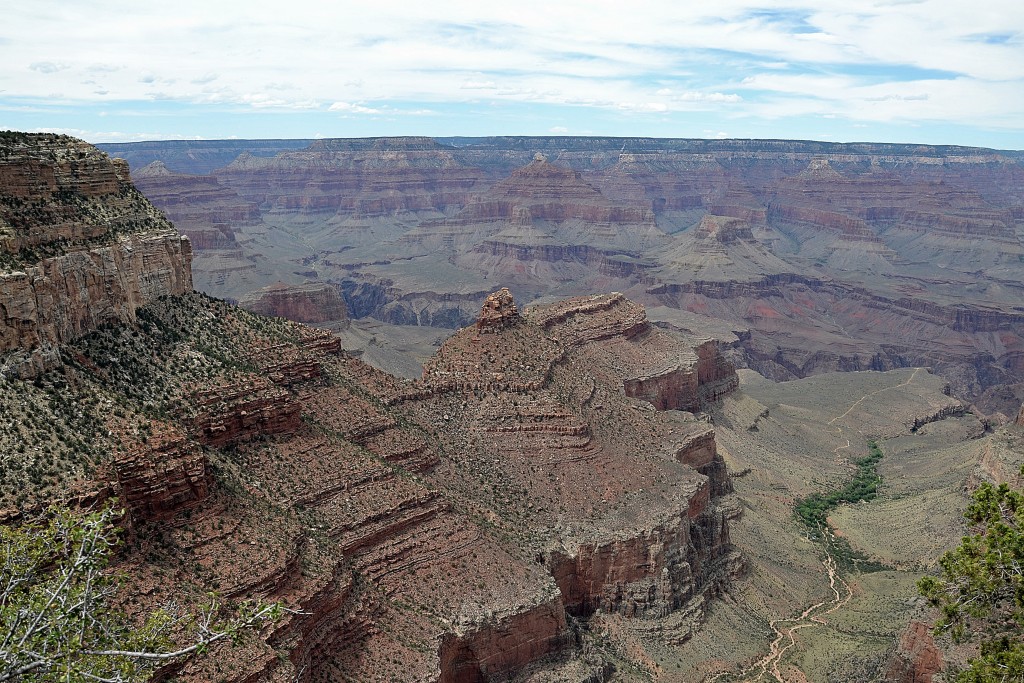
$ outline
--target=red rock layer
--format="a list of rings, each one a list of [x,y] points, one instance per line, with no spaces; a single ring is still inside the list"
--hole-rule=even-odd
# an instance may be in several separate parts
[[[301,285],[290,285],[279,282],[252,293],[238,303],[242,306],[259,314],[275,317],[283,317],[293,321],[311,324],[330,322],[345,322],[348,318],[347,308],[336,286],[328,283],[312,283]]]
[[[474,628],[465,633],[445,636],[440,645],[439,658],[440,676],[437,683],[484,683],[521,671],[525,662],[536,662],[551,654],[564,651],[572,639],[567,630],[565,613],[559,601],[551,601],[518,613],[482,628]]]
[[[884,680],[890,683],[932,683],[934,676],[943,669],[943,660],[927,625],[919,621],[912,621],[901,636],[896,652],[888,663],[884,673]]]
[[[173,430],[149,437],[147,441],[115,459],[114,464],[121,499],[133,516],[147,520],[167,520],[183,510],[195,507],[208,498],[212,481],[206,456],[196,444],[187,440],[184,435]]]
[[[189,397],[188,402],[194,415],[189,421],[201,441],[205,444],[218,447],[249,439],[259,435],[284,434],[295,432],[299,428],[301,406],[290,393],[271,384],[267,380],[254,378],[234,384],[198,390]]]
[[[687,421],[683,414],[645,409],[621,392],[622,383],[630,371],[661,362],[671,347],[679,358],[679,347],[647,323],[643,310],[618,295],[580,298],[527,311],[522,323],[485,336],[467,328],[445,343],[425,370],[421,393],[401,395],[399,402],[421,420],[432,420],[443,432],[457,438],[458,463],[443,462],[432,477],[467,490],[463,494],[532,528],[545,528],[547,562],[569,612],[586,616],[598,610],[636,617],[658,617],[716,592],[734,571],[737,558],[730,550],[727,525],[712,496],[728,492],[727,477],[714,445],[714,432],[705,422]],[[670,446],[656,462],[645,460],[617,438],[636,429],[660,433],[654,451]],[[697,399],[698,356],[694,353],[690,370],[693,386],[682,394]],[[675,486],[671,491],[646,478],[664,470]],[[710,380],[720,370],[706,348],[705,372]],[[467,681],[480,673],[468,664]]]

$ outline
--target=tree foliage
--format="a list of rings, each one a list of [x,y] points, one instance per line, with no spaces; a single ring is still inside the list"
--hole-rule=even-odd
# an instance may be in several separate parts
[[[1024,544],[1024,494],[1002,483],[997,487],[984,482],[974,494],[965,516],[972,528],[972,534],[964,537],[958,547],[947,552],[940,560],[940,577],[925,577],[918,582],[919,591],[942,613],[935,629],[940,632],[948,630],[956,640],[963,640],[971,633],[982,633],[980,656],[969,661],[969,668],[956,674],[956,683],[985,683],[991,681],[1024,681]]]
[[[118,543],[118,532],[114,523],[121,513],[110,507],[81,517],[65,509],[52,508],[44,521],[19,527],[0,526],[0,683],[9,681],[77,683],[91,681],[117,683],[146,680],[156,665],[204,650],[217,641],[236,637],[240,632],[277,618],[283,609],[278,605],[243,604],[235,616],[225,621],[218,620],[220,608],[215,598],[196,616],[176,614],[174,608],[161,609],[148,614],[142,624],[130,622],[111,608],[110,601],[118,589],[118,580],[108,569],[111,553]],[[171,634],[190,633],[188,645],[174,645]]]
[[[827,526],[827,515],[840,504],[873,500],[877,495],[877,490],[882,478],[877,474],[877,465],[884,455],[876,441],[868,440],[869,454],[855,461],[857,470],[852,480],[840,489],[826,493],[815,493],[804,499],[798,500],[796,506],[796,515],[808,528],[816,530]]]

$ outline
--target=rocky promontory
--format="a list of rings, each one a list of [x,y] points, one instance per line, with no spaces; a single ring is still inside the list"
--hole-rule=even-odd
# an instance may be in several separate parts
[[[74,276],[53,297],[73,322],[13,323],[6,359],[46,347],[49,362],[35,367],[32,378],[9,374],[0,401],[16,428],[0,434],[4,454],[0,505],[5,523],[16,522],[57,498],[91,506],[116,496],[125,508],[126,543],[114,560],[124,583],[123,607],[131,617],[172,601],[189,612],[209,590],[229,599],[279,600],[295,610],[263,632],[175,666],[174,676],[193,681],[413,680],[447,682],[495,680],[606,680],[624,660],[604,653],[576,621],[610,617],[655,624],[686,614],[675,639],[682,643],[744,565],[729,537],[729,483],[711,425],[678,407],[698,408],[728,389],[735,373],[713,345],[689,345],[648,322],[642,308],[620,294],[577,298],[520,312],[508,288],[478,299],[479,321],[442,345],[418,382],[397,379],[342,353],[333,334],[187,291],[188,242],[136,195],[119,167],[85,144],[62,138],[17,138],[19,161],[63,155],[92,165],[99,179],[56,165],[53,177],[79,178],[65,196],[14,163],[6,173],[21,178],[17,198],[65,217],[57,237],[18,204],[3,215],[11,238],[9,279],[27,278],[80,268],[87,296],[73,297]],[[291,317],[345,314],[338,289],[273,285],[249,305]],[[670,364],[680,368],[688,382],[656,388],[665,401],[627,395],[627,385]],[[136,210],[145,229],[121,234],[79,218],[73,209],[129,226]],[[147,241],[179,247],[162,252],[143,249]],[[48,243],[53,253],[28,260]],[[103,265],[109,251],[126,255]]]
[[[103,324],[134,321],[136,309],[161,297],[191,290],[191,244],[132,186],[125,166],[91,146],[64,136],[5,133],[0,136],[0,356],[6,374],[28,376],[55,364],[57,347]]]

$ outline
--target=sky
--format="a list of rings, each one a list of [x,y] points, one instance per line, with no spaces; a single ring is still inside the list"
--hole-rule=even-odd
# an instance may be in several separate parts
[[[0,130],[57,131],[97,142],[180,139],[361,137],[387,135],[593,135],[720,138],[768,138],[928,143],[1024,149],[1024,2],[1020,0],[797,0],[789,3],[748,0],[547,0],[543,2],[342,0],[121,2],[112,0],[42,0],[7,4],[0,27]]]

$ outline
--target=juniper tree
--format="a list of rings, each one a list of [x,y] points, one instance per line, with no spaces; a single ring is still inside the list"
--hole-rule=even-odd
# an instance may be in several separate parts
[[[980,656],[969,661],[968,668],[955,674],[956,683],[986,683],[990,681],[1024,681],[1024,493],[1002,484],[997,487],[984,482],[974,494],[965,516],[972,527],[972,533],[964,537],[958,547],[947,552],[940,560],[941,573],[939,577],[925,577],[918,582],[919,591],[942,613],[936,627],[937,632],[949,631],[955,640],[964,640],[971,633],[985,632],[980,644]]]

